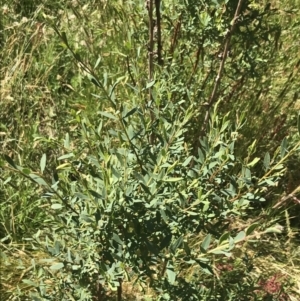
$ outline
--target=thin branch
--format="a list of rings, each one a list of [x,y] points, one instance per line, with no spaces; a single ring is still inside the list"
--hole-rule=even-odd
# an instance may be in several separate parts
[[[154,29],[153,10],[153,0],[148,0],[147,3],[148,12],[149,20],[149,35],[148,54],[148,72],[149,82],[153,80],[153,68],[154,48]],[[151,93],[151,89],[149,89],[149,101],[153,100],[152,99]]]
[[[294,202],[299,204],[300,202],[296,196],[296,194],[300,192],[300,186],[298,186],[298,187],[294,189],[295,190],[286,196],[282,197],[280,201],[273,206],[272,209],[276,209],[276,208],[280,207],[290,199],[294,200]]]
[[[181,20],[182,16],[180,14],[179,20],[178,20],[176,25],[175,28],[174,34],[171,42],[171,46],[169,51],[169,55],[172,56],[173,56],[178,38],[181,27]]]
[[[225,63],[228,53],[231,37],[235,29],[237,19],[238,19],[240,12],[242,6],[243,0],[239,0],[234,17],[231,28],[228,32],[226,37],[222,59],[216,79],[208,104],[207,109],[201,131],[202,135],[205,132],[206,128],[209,118],[210,110],[215,101],[216,101],[218,89],[220,84],[223,73]]]
[[[136,82],[131,72],[130,67],[129,57],[127,55],[126,57],[126,63],[128,72],[134,87],[136,86]]]
[[[162,49],[161,32],[161,19],[160,8],[161,0],[155,0],[156,18],[157,39],[157,52],[158,64],[162,66],[163,64],[162,53]]]
[[[149,21],[149,34],[148,55],[148,79],[150,83],[153,79],[154,63],[153,64],[154,56],[154,28],[155,22],[153,19],[153,0],[146,0],[146,7],[148,11]],[[148,105],[150,112],[150,118],[153,125],[154,122],[154,115],[151,107],[150,107],[153,102],[152,91],[152,87],[149,87],[148,98],[149,105]],[[153,133],[150,136],[150,144],[153,145],[154,143],[155,137]]]

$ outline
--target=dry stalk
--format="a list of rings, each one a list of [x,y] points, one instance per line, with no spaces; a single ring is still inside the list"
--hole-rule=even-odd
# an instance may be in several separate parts
[[[235,29],[237,19],[239,18],[240,11],[242,6],[243,0],[239,0],[235,13],[231,28],[228,32],[225,39],[224,51],[223,51],[221,63],[218,72],[212,92],[209,100],[207,103],[207,108],[203,124],[201,129],[201,133],[204,134],[208,123],[210,112],[211,106],[215,103],[217,96],[218,89],[220,84],[224,69],[225,63],[228,53],[231,37]]]

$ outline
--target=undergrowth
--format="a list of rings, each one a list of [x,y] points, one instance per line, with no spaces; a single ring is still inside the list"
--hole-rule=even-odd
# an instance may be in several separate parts
[[[4,300],[251,300],[299,300],[299,294],[299,202],[299,117],[297,113],[299,106],[299,1],[184,1],[35,1],[26,1],[26,5],[20,5],[18,1],[10,0],[2,4],[0,25],[1,71],[0,141],[2,150],[0,184],[1,296]]]

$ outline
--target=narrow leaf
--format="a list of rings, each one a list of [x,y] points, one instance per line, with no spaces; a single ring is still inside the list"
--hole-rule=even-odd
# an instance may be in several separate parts
[[[40,163],[41,174],[42,173],[43,174],[46,164],[46,156],[45,152],[42,156]]]
[[[180,247],[183,241],[183,237],[182,236],[180,237],[171,245],[170,250],[171,250],[174,255],[176,251],[179,247]]]
[[[71,148],[70,147],[70,140],[69,133],[66,133],[66,135],[64,141],[64,147],[67,149]]]
[[[183,167],[189,166],[188,165],[191,161],[193,157],[194,156],[189,156],[182,164]]]
[[[119,236],[117,234],[113,233],[113,235],[112,239],[118,243],[118,244],[123,245],[123,243]]]
[[[171,178],[163,179],[163,181],[168,182],[175,182],[180,181],[184,178],[180,177],[176,178],[177,177],[169,177]]]
[[[149,190],[148,186],[144,185],[146,184],[141,183],[140,184],[143,189],[147,194],[152,195],[150,190]]]
[[[4,155],[4,158],[10,165],[16,169],[17,169],[17,167],[13,160],[8,156],[6,155]]]
[[[251,225],[247,228],[246,233],[247,236],[252,234],[253,233],[255,229],[259,227],[259,223],[255,223]]]
[[[88,200],[91,199],[87,196],[81,193],[77,192],[74,194],[74,196],[79,198],[83,200]]]
[[[66,45],[67,47],[68,45],[67,37],[65,32],[62,32],[61,35],[61,37],[63,41]]]
[[[147,82],[146,89],[147,89],[151,87],[155,84],[155,80],[152,81],[148,83]]]
[[[43,178],[40,177],[35,174],[29,174],[29,177],[33,180],[38,184],[44,186],[48,186],[48,185]]]
[[[234,239],[234,242],[237,243],[244,240],[246,236],[246,233],[243,231],[241,231],[241,233],[240,231]]]
[[[270,166],[270,154],[267,152],[265,155],[263,163],[266,170],[268,170]]]
[[[168,281],[172,286],[175,282],[176,278],[176,274],[173,270],[167,269],[166,271],[167,275]]]
[[[134,108],[127,113],[123,118],[124,119],[132,115],[136,112],[137,108],[138,107]]]
[[[106,117],[110,119],[117,120],[118,120],[118,118],[112,114],[108,112],[100,111],[99,114],[101,114],[101,115]]]
[[[39,285],[32,281],[28,279],[22,279],[22,282],[31,286],[38,287]]]
[[[93,190],[89,190],[89,193],[92,193],[90,194],[96,198],[102,199],[102,195],[101,195],[97,192]]]
[[[287,151],[287,140],[285,136],[284,139],[282,141],[280,148],[280,155],[282,159],[285,155]]]
[[[52,203],[51,208],[56,210],[57,209],[61,209],[63,206],[60,204],[53,204]]]
[[[58,270],[64,267],[64,264],[62,263],[58,263],[53,265],[49,268],[52,270]]]
[[[253,161],[248,164],[247,163],[247,167],[251,167],[255,165],[260,159],[258,158],[254,158]]]
[[[210,265],[205,263],[201,261],[198,261],[198,263],[203,271],[208,274],[213,275],[214,273]]]
[[[208,234],[205,238],[201,244],[201,248],[200,246],[202,252],[205,253],[206,253],[207,249],[208,249],[211,241],[211,234]]]
[[[72,153],[68,153],[70,154],[66,154],[61,156],[56,160],[62,160],[72,157],[74,157],[74,154]]]
[[[113,166],[111,167],[112,173],[118,180],[121,176],[121,175]]]

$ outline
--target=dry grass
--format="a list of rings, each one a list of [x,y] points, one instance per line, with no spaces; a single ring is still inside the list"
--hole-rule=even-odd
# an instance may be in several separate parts
[[[60,130],[70,125],[65,123],[65,114],[75,116],[81,110],[93,112],[96,108],[101,108],[101,104],[94,105],[82,91],[84,75],[80,69],[74,65],[65,48],[57,38],[52,28],[45,22],[40,22],[42,6],[38,7],[32,19],[16,17],[8,6],[2,6],[2,12],[7,18],[4,31],[5,37],[5,44],[1,57],[3,63],[0,70],[1,84],[0,96],[2,105],[0,136],[1,145],[7,154],[14,157],[21,164],[25,158],[34,158],[33,164],[38,165],[33,149],[38,149],[39,154],[44,152],[42,140],[36,139],[43,136],[55,141],[63,138],[64,132]],[[236,257],[231,258],[232,264],[243,269],[243,263],[238,262],[246,252],[254,266],[250,274],[255,280],[264,279],[265,282],[277,275],[291,301],[300,300],[300,263],[299,230],[292,229],[289,222],[290,218],[286,211],[283,234],[268,234],[258,237],[257,241],[244,243],[237,251]],[[40,279],[51,288],[51,278],[56,274],[48,268],[50,263],[44,262],[49,256],[45,253],[31,249],[25,244],[1,244],[1,270],[0,289],[2,300],[25,300],[17,297],[19,291],[26,292],[34,291]],[[76,50],[81,51],[85,48],[92,47],[89,52],[95,55],[89,58],[94,62],[98,59],[95,53],[101,52],[109,58],[111,50],[108,42],[114,27],[121,24],[112,22],[107,30],[98,28],[105,17],[92,13],[93,19],[90,24],[90,33],[84,30],[89,14],[86,6],[81,12],[82,20],[70,10],[59,11],[62,21],[61,29],[66,31],[69,37],[74,36],[73,44]],[[296,83],[299,76],[299,62],[282,59],[289,64],[279,65],[273,95],[279,95],[285,86]],[[123,292],[126,300],[155,300],[155,294],[150,287],[144,286],[142,293],[139,284],[135,285],[131,282],[123,282]],[[282,52],[291,53],[299,49],[299,40],[289,32],[283,32],[283,40],[288,40]],[[299,91],[292,90],[287,96],[292,102],[282,104],[282,112],[293,103],[295,110],[300,109]],[[216,273],[213,280],[222,283],[222,272],[221,267],[217,261],[214,266]],[[197,267],[193,266],[186,273],[186,279],[198,272],[199,277],[208,277],[201,274]],[[247,226],[247,222],[238,219],[235,225],[231,225],[232,230]],[[6,224],[13,224],[10,219],[1,217]],[[47,273],[39,274],[39,269],[44,269]],[[21,210],[14,219],[20,218]],[[195,240],[202,241],[202,237],[196,237]],[[5,207],[3,215],[8,214]],[[295,6],[298,1],[291,1]],[[12,229],[17,233],[19,229]],[[84,34],[84,39],[79,38]],[[7,231],[13,230],[7,227]],[[70,128],[72,133],[72,123]]]

